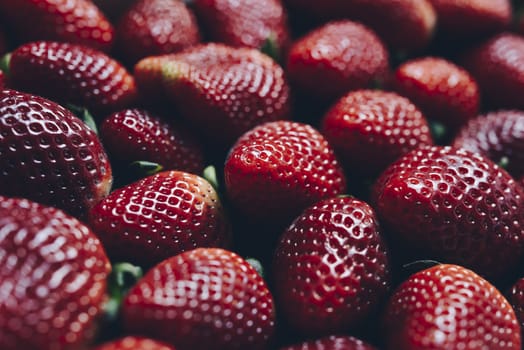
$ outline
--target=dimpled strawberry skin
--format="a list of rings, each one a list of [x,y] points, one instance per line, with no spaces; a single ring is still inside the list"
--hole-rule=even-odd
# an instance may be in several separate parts
[[[374,350],[376,348],[356,338],[349,336],[334,336],[328,336],[320,339],[307,341],[302,343],[280,348],[280,350]]]
[[[386,349],[397,350],[428,349],[520,349],[521,341],[518,322],[509,303],[496,288],[473,272],[460,266],[442,264],[416,273],[398,287],[391,297],[385,310],[384,321]]]
[[[271,294],[264,281],[252,266],[235,253],[215,248],[199,248],[167,259],[149,271],[130,291],[123,302],[123,314],[124,329],[129,332],[147,335],[170,343],[181,349],[265,349],[274,332],[275,322],[275,312]]]
[[[110,342],[100,345],[92,350],[177,350],[171,346],[153,339],[146,338],[133,336],[126,336],[126,337]]]

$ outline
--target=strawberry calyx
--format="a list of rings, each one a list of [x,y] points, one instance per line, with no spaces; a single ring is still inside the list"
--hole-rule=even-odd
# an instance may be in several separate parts
[[[499,160],[497,164],[500,168],[507,170],[509,165],[510,165],[510,161],[508,157],[506,156],[502,156]]]
[[[270,35],[265,39],[260,48],[261,52],[267,55],[277,62],[281,62],[281,58],[280,51],[281,49],[278,43],[276,35],[274,33],[270,33]]]
[[[443,145],[447,143],[447,140],[449,136],[448,131],[448,130],[443,123],[439,122],[440,121],[431,120],[430,122],[429,120],[430,131],[432,136],[435,141],[436,145],[437,144]]]
[[[153,175],[163,170],[164,168],[162,165],[157,163],[143,160],[138,160],[140,161],[135,161],[130,164],[129,166],[133,172],[140,176],[140,177]]]
[[[7,53],[1,57],[0,60],[0,69],[7,77],[9,74],[9,70],[11,55],[11,53]]]
[[[83,121],[86,125],[98,135],[98,129],[95,121],[92,114],[91,114],[87,108],[80,106],[79,106],[72,104],[67,104],[65,107],[69,110],[77,117]]]
[[[131,288],[143,275],[142,268],[127,262],[120,262],[113,265],[112,270],[108,278],[108,294],[109,298],[104,306],[104,312],[106,319],[110,321],[116,319],[119,313],[122,301],[127,293]]]
[[[258,259],[251,257],[249,257],[245,259],[256,271],[262,278],[265,278],[265,272],[262,264]]]
[[[209,165],[203,170],[202,177],[210,183],[215,190],[215,191],[219,192],[219,188],[220,188],[218,179],[216,169],[213,165]]]

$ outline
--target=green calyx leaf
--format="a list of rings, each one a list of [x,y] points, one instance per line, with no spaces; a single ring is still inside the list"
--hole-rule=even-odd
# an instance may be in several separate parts
[[[205,168],[203,172],[202,177],[208,181],[217,192],[219,188],[219,184],[217,176],[216,169],[213,165],[210,165]]]
[[[66,107],[68,109],[72,112],[80,119],[92,130],[97,134],[98,134],[98,130],[96,124],[96,123],[92,115],[88,110],[87,108],[71,104],[67,104]]]
[[[131,169],[135,172],[141,175],[150,176],[155,174],[163,170],[164,168],[163,166],[157,163],[148,161],[144,161],[140,160],[142,161],[135,161],[130,164]]]
[[[501,157],[498,163],[498,166],[506,170],[507,170],[510,163],[510,161],[508,157],[506,156],[502,156],[504,157]]]
[[[107,318],[111,320],[116,319],[120,309],[121,304],[125,296],[131,288],[143,276],[143,272],[141,268],[130,263],[124,262],[120,263],[117,263],[113,265],[112,271],[108,278],[108,289],[109,299],[104,307],[104,311]]]
[[[9,75],[10,61],[11,57],[11,53],[7,53],[0,58],[0,70],[7,76]]]
[[[272,32],[265,40],[260,48],[260,51],[274,59],[276,62],[280,62],[281,57],[280,54],[280,49],[279,44],[278,44],[276,35]]]
[[[262,278],[265,278],[265,274],[264,269],[261,263],[258,259],[252,258],[251,257],[245,259],[257,272]]]
[[[448,136],[448,131],[445,125],[440,122],[436,121],[430,121],[429,125],[430,127],[430,131],[434,140],[435,140],[435,143],[440,144],[445,144],[445,141]]]

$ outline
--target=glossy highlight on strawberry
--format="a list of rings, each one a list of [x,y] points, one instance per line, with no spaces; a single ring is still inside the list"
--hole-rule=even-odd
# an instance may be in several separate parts
[[[103,344],[93,349],[94,350],[176,350],[175,348],[167,344],[151,339],[142,337],[130,336],[126,336],[126,337]]]

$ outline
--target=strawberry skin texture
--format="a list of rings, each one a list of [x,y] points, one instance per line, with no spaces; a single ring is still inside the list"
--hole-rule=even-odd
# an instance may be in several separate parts
[[[363,176],[375,176],[379,174],[391,163],[401,156],[422,145],[429,145],[433,143],[428,124],[424,116],[416,106],[407,99],[394,93],[372,90],[358,90],[347,94],[341,99],[326,113],[321,122],[321,131],[328,141],[332,145],[348,174]]]
[[[418,349],[521,349],[521,340],[519,327],[515,314],[507,300],[494,286],[472,271],[457,265],[442,264],[416,273],[403,282],[391,297],[386,308],[384,318],[386,349],[401,349],[405,350]]]
[[[473,269],[484,276],[499,277],[515,267],[521,257],[524,239],[524,194],[522,190],[507,172],[488,159],[465,150],[449,147],[428,146],[412,151],[389,166],[373,186],[373,202],[382,223],[394,240],[403,241],[415,254],[422,254],[423,258],[432,258],[438,261],[457,263]]]
[[[273,264],[275,298],[281,314],[293,328],[302,334],[311,335],[327,335],[340,332],[346,332],[362,322],[374,311],[388,291],[390,274],[388,256],[375,213],[368,204],[352,197],[343,197],[323,200],[306,209],[286,230],[277,244]]]
[[[360,24],[348,20],[328,23],[316,29],[294,42],[290,49],[287,61],[287,71],[291,84],[296,88],[312,98],[328,101],[335,100],[348,91],[369,87],[374,82],[383,79],[389,68],[388,59],[388,53],[379,38],[368,28]]]
[[[24,44],[13,51],[10,62],[10,82],[13,88],[46,97],[60,103],[70,103],[87,108],[101,119],[108,113],[122,109],[133,103],[136,97],[136,88],[133,76],[118,62],[101,52],[82,46],[66,43],[40,41]]]
[[[0,197],[0,230],[2,234],[0,242],[0,291],[0,347],[5,350],[65,350],[84,349],[87,342],[91,341],[95,334],[96,322],[101,312],[102,305],[105,300],[106,278],[111,268],[103,248],[95,234],[87,227],[74,218],[55,208],[47,207],[25,199]]]
[[[524,329],[524,278],[520,278],[512,285],[507,294],[507,298],[512,307],[514,311],[520,326],[521,332],[521,337]]]
[[[307,341],[302,343],[280,348],[280,350],[377,350],[372,346],[359,339],[349,336],[332,336],[328,336],[320,339]]]
[[[118,37],[117,42],[119,53],[126,61],[135,62],[144,57],[181,51],[200,42],[200,35],[196,20],[193,14],[187,7],[183,1],[177,0],[139,0],[120,18],[117,28]]]
[[[104,244],[110,257],[116,261],[128,261],[149,267],[167,258],[187,250],[199,247],[228,247],[230,240],[229,227],[216,191],[206,180],[196,175],[177,171],[166,171],[148,177],[114,191],[90,211],[90,224]]]
[[[162,165],[165,170],[179,170],[194,173],[200,173],[205,169],[203,151],[195,139],[186,131],[172,125],[148,111],[141,109],[127,109],[115,113],[105,118],[100,127],[100,137],[113,162],[124,166],[136,161],[149,161]]]
[[[177,255],[164,261],[149,271],[130,291],[123,302],[122,317],[125,331],[147,335],[175,345],[177,349],[203,349],[265,349],[274,332],[275,322],[275,312],[271,294],[262,278],[251,265],[235,253],[216,248],[200,248]]]
[[[345,175],[328,142],[315,128],[305,124],[288,121],[276,121],[261,125],[244,134],[231,149],[225,163],[224,178],[227,194],[234,206],[250,218],[257,220],[287,220],[292,219],[307,207],[320,200],[344,193],[346,189]]]
[[[425,57],[406,62],[397,68],[393,76],[393,87],[396,92],[408,98],[423,111],[427,118],[438,121],[452,129],[456,129],[470,119],[477,116],[479,110],[480,94],[478,86],[476,82],[467,71],[444,59],[436,57]]]
[[[112,45],[114,37],[114,30],[112,25],[94,3],[89,0],[0,0],[0,10],[8,19],[8,23],[22,42],[41,40],[68,42],[86,46],[103,51],[109,51]]]
[[[110,342],[106,343],[95,348],[92,350],[176,350],[175,348],[169,345],[152,339],[140,337],[132,336],[125,336],[127,337]]]
[[[0,173],[0,194],[8,196],[25,197],[41,203],[57,207],[79,218],[84,218],[89,209],[109,193],[112,183],[112,173],[110,164],[106,154],[95,133],[69,111],[55,103],[40,97],[11,90],[2,90],[0,94]]]

